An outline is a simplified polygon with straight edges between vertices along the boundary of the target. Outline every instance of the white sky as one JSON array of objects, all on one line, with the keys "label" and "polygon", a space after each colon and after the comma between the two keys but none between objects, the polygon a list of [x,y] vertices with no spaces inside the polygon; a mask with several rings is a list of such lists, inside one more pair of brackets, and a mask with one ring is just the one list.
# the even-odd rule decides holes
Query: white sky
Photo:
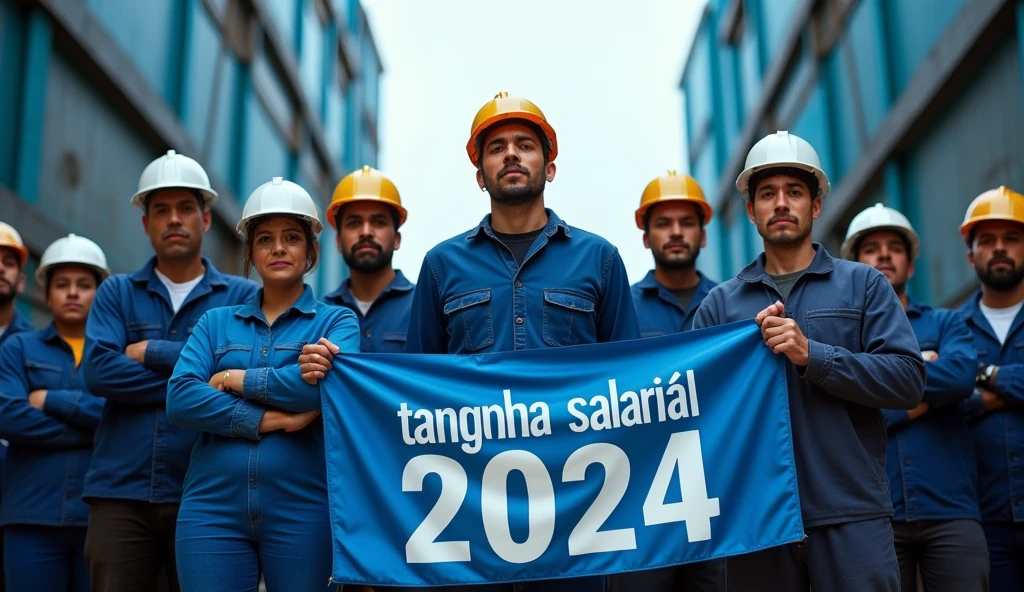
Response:
[{"label": "white sky", "polygon": [[380,95],[380,169],[396,183],[410,217],[402,229],[403,243],[393,262],[415,283],[424,254],[437,243],[470,229],[490,210],[488,196],[479,190],[465,147],[475,112],[502,89],[531,100],[541,108],[558,135],[557,176],[545,191],[545,203],[570,225],[599,234],[620,249],[631,283],[641,279],[653,265],[633,218],[644,185],[670,168],[686,172],[682,95],[678,87],[684,61],[706,0],[526,0],[510,3],[479,0],[363,0],[384,66]]}]

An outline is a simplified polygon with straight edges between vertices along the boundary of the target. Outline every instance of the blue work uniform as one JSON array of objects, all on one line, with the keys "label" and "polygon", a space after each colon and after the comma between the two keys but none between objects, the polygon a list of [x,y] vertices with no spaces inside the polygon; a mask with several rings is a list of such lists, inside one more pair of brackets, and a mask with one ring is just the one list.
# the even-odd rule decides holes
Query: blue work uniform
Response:
[{"label": "blue work uniform", "polygon": [[[440,243],[426,254],[416,286],[406,352],[466,354],[520,350],[635,339],[640,335],[624,266],[617,249],[601,237],[567,225],[551,209],[546,209],[548,220],[519,265],[512,251],[495,236],[489,214],[472,230]],[[522,583],[526,590],[603,591],[605,578],[590,577],[561,580]]]},{"label": "blue work uniform", "polygon": [[707,295],[717,284],[698,271],[699,281],[696,291],[685,310],[670,291],[656,280],[654,270],[651,270],[642,280],[631,286],[631,293],[637,313],[641,336],[646,338],[684,332],[690,330],[698,307]]},{"label": "blue work uniform", "polygon": [[[6,469],[2,482],[4,503],[0,512],[0,523],[4,528],[7,588],[8,592],[72,590],[86,592],[90,589],[84,555],[88,507],[82,499],[83,482],[90,463],[94,434],[105,402],[88,392],[71,348],[58,334],[52,323],[45,329],[14,335],[0,347],[0,435],[10,443]],[[31,407],[28,394],[38,390],[47,390],[43,410]]]},{"label": "blue work uniform", "polygon": [[336,290],[322,298],[328,304],[347,307],[356,314],[360,327],[361,353],[404,353],[413,298],[414,285],[407,280],[400,270],[396,270],[394,278],[373,302],[364,316],[350,290],[351,278],[346,278]]},{"label": "blue work uniform", "polygon": [[977,367],[977,359],[970,330],[956,311],[936,309],[909,299],[906,312],[922,352],[937,352],[937,359],[926,362],[927,379],[923,402],[928,404],[927,412],[912,420],[907,410],[883,409],[888,432],[886,471],[890,483],[895,544],[904,589],[913,589],[920,571],[926,590],[987,590],[989,579],[988,557],[975,488],[977,473],[971,438],[959,404],[973,392]]},{"label": "blue work uniform", "polygon": [[[358,322],[351,310],[317,302],[307,284],[301,297],[269,325],[261,309],[262,291],[244,305],[215,309],[203,315],[193,330],[168,385],[167,412],[172,422],[184,429],[201,432],[192,456],[178,517],[176,551],[182,592],[216,590],[255,590],[261,572],[269,590],[325,590],[333,564],[328,506],[323,425],[319,416],[309,426],[294,432],[258,433],[264,411],[270,407],[296,413],[321,409],[320,386],[303,382],[298,362],[302,347],[326,337],[344,352],[359,352]],[[232,369],[245,370],[242,393],[222,392],[208,384],[213,375]]]},{"label": "blue work uniform", "polygon": [[[795,320],[809,343],[809,364],[801,368],[786,360],[786,368],[794,450],[803,519],[808,538],[807,546],[789,545],[727,559],[727,573],[730,589],[805,589],[852,590],[856,589],[899,590],[899,574],[892,541],[890,492],[885,474],[886,430],[881,408],[913,409],[922,401],[926,374],[918,343],[899,299],[883,273],[863,264],[833,259],[821,245],[815,243],[813,261],[794,285],[785,303],[785,317]],[[784,298],[765,269],[764,253],[735,277],[713,289],[698,309],[694,329],[753,319],[759,312]],[[783,563],[792,567],[785,575],[780,571]]]},{"label": "blue work uniform", "polygon": [[981,291],[972,296],[958,311],[971,330],[979,363],[999,366],[993,389],[1006,404],[1006,409],[987,411],[983,409],[980,391],[976,391],[965,401],[964,406],[973,442],[978,472],[977,492],[982,520],[989,546],[992,590],[1019,589],[1024,585],[1024,330],[1024,308],[1018,312],[1002,344],[980,308]]}]

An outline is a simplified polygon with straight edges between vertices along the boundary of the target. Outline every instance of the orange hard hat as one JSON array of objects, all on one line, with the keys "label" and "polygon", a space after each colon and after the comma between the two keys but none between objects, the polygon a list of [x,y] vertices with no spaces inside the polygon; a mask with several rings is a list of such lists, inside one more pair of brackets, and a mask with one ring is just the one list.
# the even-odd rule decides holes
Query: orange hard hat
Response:
[{"label": "orange hard hat", "polygon": [[546,119],[542,111],[532,102],[524,98],[510,96],[506,90],[496,94],[494,98],[481,107],[474,118],[469,139],[466,146],[469,157],[474,166],[478,166],[479,158],[477,143],[478,137],[487,129],[496,123],[507,120],[525,120],[540,127],[550,143],[549,161],[554,161],[557,155],[557,141],[555,132]]},{"label": "orange hard hat", "polygon": [[0,221],[0,247],[10,248],[17,253],[22,269],[25,265],[29,254],[27,249],[18,232],[12,226]]},{"label": "orange hard hat", "polygon": [[644,229],[644,216],[647,210],[655,204],[670,201],[684,201],[696,204],[703,210],[705,224],[712,218],[713,209],[707,202],[703,192],[696,180],[687,175],[679,175],[673,170],[669,170],[666,175],[659,176],[647,184],[642,194],[639,207],[635,213],[636,223],[639,229]]},{"label": "orange hard hat", "polygon": [[991,220],[1003,220],[1016,222],[1024,224],[1024,196],[1004,186],[986,191],[975,198],[968,207],[964,221],[960,227],[960,232],[966,240],[969,236],[971,231],[978,223]]},{"label": "orange hard hat", "polygon": [[398,224],[399,228],[407,220],[407,210],[402,206],[399,192],[396,185],[381,172],[369,166],[363,166],[362,169],[353,172],[343,178],[336,187],[326,213],[327,222],[337,231],[336,216],[338,210],[346,204],[358,201],[368,201],[381,202],[395,209],[399,217]]}]

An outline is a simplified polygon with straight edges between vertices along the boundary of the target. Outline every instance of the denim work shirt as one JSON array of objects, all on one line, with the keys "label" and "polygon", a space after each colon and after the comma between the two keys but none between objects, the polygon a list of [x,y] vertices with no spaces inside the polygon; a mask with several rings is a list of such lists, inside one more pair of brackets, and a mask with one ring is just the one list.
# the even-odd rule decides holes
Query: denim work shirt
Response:
[{"label": "denim work shirt", "polygon": [[472,353],[509,351],[635,339],[640,335],[624,266],[616,248],[601,237],[567,225],[547,208],[548,223],[528,251],[520,267],[511,251],[495,237],[488,214],[475,229],[440,243],[426,254],[416,288],[406,350],[410,353]]},{"label": "denim work shirt", "polygon": [[641,337],[652,337],[683,332],[690,330],[697,310],[705,297],[717,284],[698,271],[700,280],[696,291],[686,309],[682,308],[672,293],[657,281],[653,269],[642,280],[631,287],[631,291],[638,318]]},{"label": "denim work shirt", "polygon": [[[217,307],[236,305],[249,299],[259,288],[254,282],[221,273],[204,257],[205,274],[174,314],[167,289],[155,274],[156,257],[136,273],[116,275],[101,283],[95,297],[87,324],[85,349],[81,365],[89,391],[107,401],[97,432],[92,462],[85,484],[84,497],[128,499],[160,503],[178,503],[190,452],[196,440],[196,432],[172,425],[167,419],[165,405],[167,382],[193,327],[204,312]],[[143,365],[124,355],[125,346],[149,339]]]},{"label": "denim work shirt", "polygon": [[350,278],[345,279],[338,289],[323,298],[324,302],[332,305],[347,307],[356,314],[360,324],[361,353],[404,353],[413,298],[414,285],[407,280],[400,270],[396,270],[396,275],[389,284],[372,303],[364,317],[350,291]]},{"label": "denim work shirt", "polygon": [[959,404],[972,394],[975,382],[977,360],[970,330],[956,311],[937,309],[909,300],[906,311],[921,351],[935,351],[939,357],[934,361],[926,362],[927,379],[923,400],[930,406],[923,415],[911,421],[906,410],[884,410],[888,432],[886,471],[890,482],[895,521],[968,519],[981,520],[975,488],[977,472],[971,438]]},{"label": "denim work shirt", "polygon": [[[0,347],[0,436],[9,441],[6,470],[3,476],[2,486],[4,503],[0,512],[0,525],[23,524],[51,526],[87,526],[89,508],[82,499],[83,484],[92,453],[94,435],[105,402],[89,393],[79,369],[75,367],[74,353],[52,324],[45,329],[14,335]],[[29,405],[29,393],[40,389],[48,390],[42,411]]]},{"label": "denim work shirt", "polygon": [[[12,319],[3,334],[0,334],[0,345],[14,335],[20,333],[34,330],[33,325],[26,319],[16,311]],[[0,444],[0,482],[2,480],[6,459],[8,446],[5,439]],[[0,494],[0,499],[2,499],[2,494]]]},{"label": "denim work shirt", "polygon": [[[182,429],[201,433],[192,454],[184,489],[183,502],[199,513],[239,517],[269,516],[303,507],[327,508],[326,464],[322,418],[318,417],[308,426],[295,432],[276,431],[260,435],[259,428],[265,409],[272,408],[299,413],[321,409],[321,387],[303,382],[298,361],[303,346],[325,337],[340,348],[342,353],[359,353],[358,322],[352,311],[316,301],[308,284],[302,296],[269,326],[261,309],[262,291],[244,305],[210,310],[199,319],[168,384],[167,413],[171,421]],[[213,375],[231,369],[246,370],[242,393],[223,392],[207,384]]]},{"label": "denim work shirt", "polygon": [[1017,314],[1002,345],[980,308],[980,290],[958,310],[971,330],[979,363],[999,366],[993,390],[1008,404],[1006,409],[991,411],[983,410],[980,392],[976,391],[963,404],[973,440],[978,472],[978,498],[983,522],[1024,522],[1024,333],[1021,329],[1024,324],[1024,309]]},{"label": "denim work shirt", "polygon": [[[809,361],[805,368],[786,361],[790,414],[800,497],[805,528],[892,516],[889,483],[885,476],[886,430],[881,408],[914,409],[921,401],[925,386],[926,371],[918,344],[904,309],[884,274],[864,264],[833,259],[821,245],[814,243],[816,255],[804,274],[794,285],[786,303],[785,317],[795,319],[809,342]],[[758,312],[783,298],[766,270],[764,253],[734,278],[713,289],[698,309],[693,328],[697,329],[755,318]]]}]

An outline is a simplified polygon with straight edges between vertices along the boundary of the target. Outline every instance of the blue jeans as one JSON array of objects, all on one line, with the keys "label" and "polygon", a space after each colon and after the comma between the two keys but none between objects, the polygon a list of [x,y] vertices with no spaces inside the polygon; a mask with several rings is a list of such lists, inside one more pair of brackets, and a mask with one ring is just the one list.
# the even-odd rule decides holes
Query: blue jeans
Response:
[{"label": "blue jeans", "polygon": [[89,592],[90,588],[88,571],[84,557],[86,527],[61,527],[26,525],[7,525],[3,530],[6,592]]},{"label": "blue jeans", "polygon": [[1024,579],[1024,524],[1008,522],[1006,523],[984,523],[983,527],[988,545],[990,564],[990,589],[994,592],[1006,590],[1021,590]]},{"label": "blue jeans", "polygon": [[327,591],[332,568],[332,545],[329,520],[325,503],[322,511],[285,513],[266,508],[259,519],[250,522],[245,508],[238,508],[236,512],[218,512],[211,514],[194,507],[185,499],[179,511],[177,527],[176,556],[178,576],[182,592],[207,592],[218,590],[237,592],[256,592],[261,572],[268,591],[287,591],[292,592]]}]

